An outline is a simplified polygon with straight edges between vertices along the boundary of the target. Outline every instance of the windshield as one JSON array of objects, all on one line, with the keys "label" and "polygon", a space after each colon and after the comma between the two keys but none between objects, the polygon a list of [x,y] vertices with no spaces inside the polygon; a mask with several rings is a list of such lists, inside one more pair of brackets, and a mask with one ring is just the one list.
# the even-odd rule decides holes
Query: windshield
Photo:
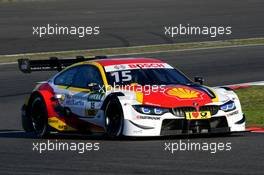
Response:
[{"label": "windshield", "polygon": [[124,70],[120,71],[106,72],[106,74],[109,85],[129,85],[135,83],[143,86],[146,85],[162,85],[183,84],[193,84],[190,80],[177,70],[175,69],[154,68],[152,69],[140,69]]}]

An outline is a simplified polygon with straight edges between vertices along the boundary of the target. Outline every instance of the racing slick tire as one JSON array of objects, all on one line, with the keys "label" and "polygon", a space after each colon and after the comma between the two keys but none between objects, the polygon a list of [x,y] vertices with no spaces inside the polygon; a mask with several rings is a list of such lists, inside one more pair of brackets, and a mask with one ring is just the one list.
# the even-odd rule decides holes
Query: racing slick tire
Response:
[{"label": "racing slick tire", "polygon": [[44,138],[48,136],[49,135],[48,122],[48,118],[47,111],[46,107],[45,102],[41,96],[36,96],[32,101],[30,109],[30,115],[32,123],[33,131],[39,139],[40,138]]},{"label": "racing slick tire", "polygon": [[119,138],[122,136],[123,130],[124,120],[122,107],[118,99],[116,98],[112,98],[107,102],[105,110],[105,120],[106,136],[110,138]]},{"label": "racing slick tire", "polygon": [[32,122],[31,118],[26,115],[26,110],[24,105],[22,108],[22,113],[21,117],[22,123],[22,128],[23,128],[25,132],[32,132],[33,130]]}]

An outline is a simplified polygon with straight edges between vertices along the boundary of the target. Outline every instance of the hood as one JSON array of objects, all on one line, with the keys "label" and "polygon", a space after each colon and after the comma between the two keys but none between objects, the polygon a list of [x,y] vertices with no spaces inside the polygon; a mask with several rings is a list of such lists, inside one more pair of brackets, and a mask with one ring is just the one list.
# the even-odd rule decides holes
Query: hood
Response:
[{"label": "hood", "polygon": [[156,88],[155,89],[151,86],[147,88],[143,86],[141,91],[136,90],[137,98],[138,102],[142,103],[143,105],[147,105],[158,106],[166,108],[172,108],[184,106],[190,106],[197,107],[202,106],[206,104],[218,101],[218,99],[216,95],[212,90],[207,87],[198,85],[189,85],[191,86],[183,85],[174,85],[172,86],[160,86]]}]

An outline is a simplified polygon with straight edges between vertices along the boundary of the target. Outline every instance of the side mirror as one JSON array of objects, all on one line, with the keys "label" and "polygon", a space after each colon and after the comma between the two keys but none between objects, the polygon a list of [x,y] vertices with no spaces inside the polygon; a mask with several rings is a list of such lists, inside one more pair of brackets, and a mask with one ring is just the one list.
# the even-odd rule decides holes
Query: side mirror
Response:
[{"label": "side mirror", "polygon": [[88,90],[89,89],[92,91],[96,91],[100,90],[100,85],[99,85],[96,83],[88,83],[87,88],[88,86]]},{"label": "side mirror", "polygon": [[204,81],[204,78],[202,77],[196,76],[198,77],[194,77],[194,81],[202,85],[203,85]]}]

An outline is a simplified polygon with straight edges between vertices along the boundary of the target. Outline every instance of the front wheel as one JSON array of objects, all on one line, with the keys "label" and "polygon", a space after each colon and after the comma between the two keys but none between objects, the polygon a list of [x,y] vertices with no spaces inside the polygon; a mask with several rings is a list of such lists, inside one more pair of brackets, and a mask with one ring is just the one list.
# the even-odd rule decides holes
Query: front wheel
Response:
[{"label": "front wheel", "polygon": [[116,138],[122,136],[124,120],[122,107],[118,99],[114,98],[110,100],[109,101],[106,106],[105,113],[105,121],[106,133],[108,137],[112,138]]},{"label": "front wheel", "polygon": [[47,136],[49,134],[48,127],[48,118],[46,106],[45,102],[42,98],[42,97],[39,96],[35,98],[34,99],[31,104],[30,117],[31,115],[33,130],[38,138],[42,138]]}]

